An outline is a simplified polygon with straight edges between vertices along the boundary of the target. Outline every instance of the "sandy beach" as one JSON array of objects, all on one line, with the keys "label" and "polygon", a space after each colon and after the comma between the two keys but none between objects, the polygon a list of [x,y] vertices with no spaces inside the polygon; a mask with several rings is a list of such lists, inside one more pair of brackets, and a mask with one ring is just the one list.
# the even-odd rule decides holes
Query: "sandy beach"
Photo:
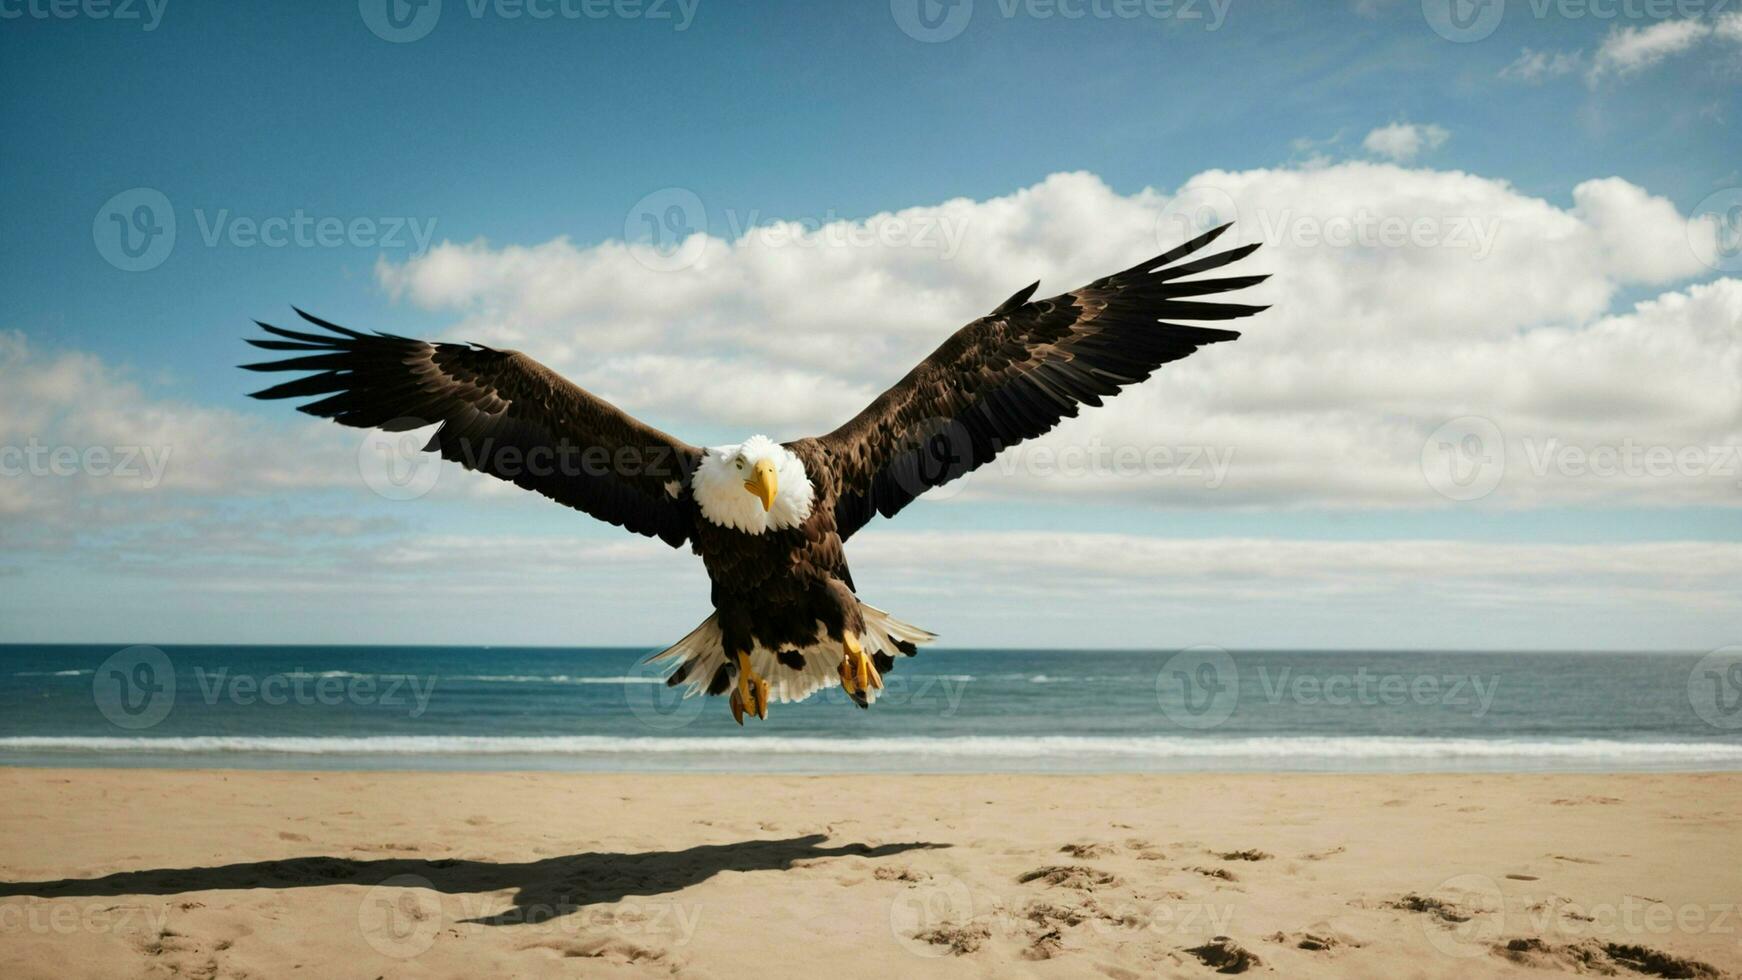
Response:
[{"label": "sandy beach", "polygon": [[1742,775],[906,776],[853,777],[88,770],[0,769],[0,974],[9,977],[794,976],[1206,976],[1218,973],[1363,977],[1542,976],[1553,972],[1704,977],[1742,974]]}]

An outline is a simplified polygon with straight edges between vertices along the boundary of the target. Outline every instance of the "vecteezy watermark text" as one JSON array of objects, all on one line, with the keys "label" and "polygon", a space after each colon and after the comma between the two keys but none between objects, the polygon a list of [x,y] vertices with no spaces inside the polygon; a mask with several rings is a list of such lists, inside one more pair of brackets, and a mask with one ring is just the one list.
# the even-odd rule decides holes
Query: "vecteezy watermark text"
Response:
[{"label": "vecteezy watermark text", "polygon": [[0,0],[0,21],[24,19],[68,21],[78,19],[124,22],[137,22],[144,33],[154,31],[161,23],[169,0]]},{"label": "vecteezy watermark text", "polygon": [[410,248],[413,254],[422,254],[427,251],[435,231],[436,219],[395,216],[343,218],[332,216],[315,217],[298,208],[286,216],[233,216],[227,207],[212,213],[197,207],[194,214],[203,243],[209,248],[228,243],[231,247],[304,248]]},{"label": "vecteezy watermark text", "polygon": [[[525,20],[537,22],[592,20],[646,21],[670,23],[674,32],[685,32],[694,21],[700,0],[465,0],[463,5],[467,15],[477,22],[488,17],[511,22]],[[391,43],[408,43],[422,39],[434,30],[442,15],[444,0],[358,0],[359,12],[366,26],[378,37]]]},{"label": "vecteezy watermark text", "polygon": [[731,246],[770,249],[909,248],[933,251],[948,260],[956,255],[965,239],[969,222],[967,215],[939,211],[881,214],[857,222],[828,208],[823,214],[771,220],[758,209],[723,208],[716,225],[700,196],[687,188],[666,187],[643,196],[629,210],[624,221],[624,239],[636,261],[655,271],[678,271],[700,262],[712,242],[711,229],[718,227]]},{"label": "vecteezy watermark text", "polygon": [[[313,215],[299,207],[284,215],[235,215],[230,208],[208,209],[196,206],[192,212],[201,244],[208,248],[323,248],[404,249],[417,256],[428,252],[438,220],[433,217],[367,215],[359,216]],[[92,225],[93,240],[100,255],[113,266],[127,272],[145,272],[157,267],[170,257],[178,240],[178,214],[167,196],[154,188],[135,187],[111,196],[98,210]]]},{"label": "vecteezy watermark text", "polygon": [[1255,693],[1273,706],[1285,701],[1306,707],[1359,708],[1413,705],[1468,710],[1474,718],[1482,718],[1490,711],[1499,687],[1499,675],[1445,674],[1382,672],[1361,664],[1352,671],[1299,670],[1291,666],[1275,668],[1262,664],[1242,669],[1225,649],[1207,645],[1188,648],[1172,655],[1157,672],[1155,686],[1158,705],[1169,719],[1183,728],[1202,730],[1220,726],[1232,716],[1244,694],[1254,694],[1253,686],[1243,686],[1242,679],[1256,679]]},{"label": "vecteezy watermark text", "polygon": [[1508,4],[1508,0],[1420,0],[1423,16],[1432,30],[1447,40],[1459,43],[1471,43],[1486,39],[1494,33],[1510,10],[1517,16],[1528,16],[1539,21],[1548,20],[1645,21],[1688,20],[1708,14],[1715,17],[1734,5],[1732,0],[1530,0]]},{"label": "vecteezy watermark text", "polygon": [[[1039,21],[1132,21],[1141,19],[1173,21],[1200,26],[1207,32],[1218,31],[1225,22],[1232,0],[994,0],[990,7],[1004,20],[1027,19]],[[890,0],[891,14],[898,27],[911,38],[928,43],[946,42],[961,34],[972,20],[976,0]]]},{"label": "vecteezy watermark text", "polygon": [[[1498,953],[1516,959],[1553,951],[1564,943],[1583,957],[1593,958],[1597,972],[1614,973],[1608,961],[1618,956],[1628,960],[1641,940],[1677,934],[1734,937],[1742,932],[1742,915],[1734,901],[1674,904],[1638,895],[1623,895],[1616,901],[1581,902],[1552,892],[1533,892],[1479,873],[1464,873],[1446,879],[1426,893],[1412,893],[1390,904],[1417,912],[1429,943],[1440,952],[1456,958],[1486,957]],[[1598,940],[1593,946],[1583,940]]]},{"label": "vecteezy watermark text", "polygon": [[[197,694],[209,707],[222,701],[241,706],[261,705],[334,706],[345,704],[405,710],[411,719],[425,714],[439,678],[399,674],[374,674],[339,671],[312,672],[297,670],[258,675],[195,665],[193,673]],[[178,670],[169,656],[156,647],[142,645],[119,650],[93,671],[92,696],[101,714],[117,727],[132,730],[154,727],[172,712],[178,696]]]},{"label": "vecteezy watermark text", "polygon": [[1362,666],[1352,673],[1314,674],[1296,674],[1290,666],[1273,671],[1261,665],[1256,672],[1263,697],[1274,706],[1286,699],[1299,705],[1352,706],[1391,706],[1414,705],[1471,708],[1472,717],[1483,718],[1491,708],[1499,683],[1499,676],[1375,673]]},{"label": "vecteezy watermark text", "polygon": [[1480,416],[1463,416],[1440,425],[1424,442],[1421,454],[1422,473],[1431,489],[1454,501],[1474,501],[1495,492],[1509,472],[1539,481],[1554,479],[1581,481],[1602,480],[1639,482],[1724,480],[1742,488],[1742,445],[1721,443],[1679,444],[1624,437],[1619,440],[1580,442],[1555,436],[1508,436],[1493,420]]},{"label": "vecteezy watermark text", "polygon": [[439,678],[399,674],[356,674],[345,672],[308,673],[297,671],[256,676],[251,674],[231,674],[229,667],[212,670],[196,666],[193,677],[206,705],[215,705],[221,700],[240,706],[259,704],[274,706],[290,705],[311,706],[366,705],[393,708],[408,708],[407,717],[416,718],[425,713]]},{"label": "vecteezy watermark text", "polygon": [[162,935],[167,928],[170,911],[167,906],[118,905],[111,901],[81,905],[62,900],[49,904],[0,904],[0,933],[11,935],[26,933],[34,935],[114,934],[156,937]]},{"label": "vecteezy watermark text", "polygon": [[1104,476],[1123,478],[1167,476],[1201,483],[1210,490],[1219,489],[1224,483],[1234,461],[1235,447],[1109,445],[1097,437],[1091,437],[1086,444],[1072,444],[1058,447],[1018,445],[1002,451],[991,466],[1006,476],[1024,475],[1047,478],[1084,478]]},{"label": "vecteezy watermark text", "polygon": [[47,477],[66,478],[80,476],[137,481],[143,488],[152,489],[160,484],[173,450],[173,446],[51,446],[33,437],[23,445],[0,446],[0,477]]}]

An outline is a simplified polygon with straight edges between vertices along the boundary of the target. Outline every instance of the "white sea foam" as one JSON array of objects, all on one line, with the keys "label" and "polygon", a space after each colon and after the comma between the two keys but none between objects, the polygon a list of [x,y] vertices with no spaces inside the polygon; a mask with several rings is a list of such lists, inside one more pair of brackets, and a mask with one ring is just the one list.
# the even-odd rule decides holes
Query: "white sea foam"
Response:
[{"label": "white sea foam", "polygon": [[1392,760],[1430,764],[1493,763],[1593,765],[1742,765],[1742,742],[1627,741],[1602,739],[1550,740],[1381,737],[1299,737],[1190,738],[1169,736],[1130,738],[1059,736],[930,738],[922,737],[846,738],[774,736],[720,737],[512,736],[377,736],[355,737],[226,736],[156,737],[17,736],[0,738],[0,751],[113,754],[232,754],[464,756],[519,755],[640,757],[684,754],[739,756],[750,750],[760,756],[870,756],[927,760],[1152,760],[1190,763],[1322,760],[1326,763]]}]

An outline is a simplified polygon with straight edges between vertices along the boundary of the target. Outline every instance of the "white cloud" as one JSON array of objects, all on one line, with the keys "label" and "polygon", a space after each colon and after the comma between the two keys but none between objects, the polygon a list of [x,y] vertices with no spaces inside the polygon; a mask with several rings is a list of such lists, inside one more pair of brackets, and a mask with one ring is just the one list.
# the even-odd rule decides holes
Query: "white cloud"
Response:
[{"label": "white cloud", "polygon": [[1525,46],[1514,61],[1500,70],[1499,77],[1534,84],[1552,78],[1564,76],[1578,71],[1582,63],[1582,52],[1565,52],[1537,51]]},{"label": "white cloud", "polygon": [[1721,40],[1732,43],[1742,44],[1742,11],[1735,11],[1721,16],[1714,21],[1714,35]]},{"label": "white cloud", "polygon": [[1444,144],[1450,135],[1445,128],[1432,124],[1420,125],[1404,123],[1394,123],[1372,130],[1363,141],[1363,148],[1369,152],[1399,162],[1412,160],[1424,151],[1430,151]]},{"label": "white cloud", "polygon": [[[1614,27],[1602,41],[1585,72],[1585,80],[1594,87],[1607,80],[1618,80],[1639,74],[1671,58],[1690,52],[1709,39],[1724,43],[1742,44],[1742,12],[1729,12],[1709,19],[1691,18],[1664,20],[1638,27]],[[1584,64],[1582,52],[1538,51],[1525,47],[1518,58],[1498,72],[1500,78],[1531,83],[1573,74]]]},{"label": "white cloud", "polygon": [[333,425],[304,418],[269,425],[250,415],[155,394],[123,371],[81,351],[38,351],[21,332],[0,331],[0,513],[64,510],[70,499],[116,494],[161,497],[165,494],[232,495],[359,482],[353,437],[347,442]]},{"label": "white cloud", "polygon": [[[634,412],[680,434],[744,434],[764,428],[781,439],[831,430],[960,326],[1037,277],[1047,296],[1124,266],[1185,234],[1176,218],[1206,206],[1241,219],[1230,238],[1268,243],[1248,264],[1276,276],[1250,298],[1277,306],[1241,326],[1243,340],[1202,352],[965,481],[960,496],[1057,495],[1061,485],[1108,500],[1189,505],[1443,506],[1421,469],[1428,436],[1451,417],[1490,417],[1506,437],[1507,477],[1486,503],[1518,506],[1591,501],[1735,505],[1736,483],[1717,458],[1669,473],[1581,474],[1568,453],[1734,446],[1742,441],[1742,281],[1727,279],[1666,293],[1632,311],[1609,315],[1618,289],[1671,283],[1707,272],[1690,247],[1688,223],[1669,202],[1617,178],[1578,184],[1566,209],[1473,174],[1354,162],[1322,167],[1200,173],[1172,196],[1148,190],[1120,196],[1091,174],[1061,174],[1006,197],[918,208],[866,221],[949,222],[966,230],[952,255],[913,246],[776,244],[754,235],[709,240],[699,265],[656,273],[617,242],[586,248],[561,239],[532,247],[442,244],[424,258],[377,268],[391,294],[460,317],[444,334],[518,346]],[[1111,458],[1119,451],[1142,458],[1135,471]]]},{"label": "white cloud", "polygon": [[1594,84],[1610,75],[1623,77],[1641,72],[1673,56],[1688,51],[1713,32],[1713,26],[1705,20],[1691,19],[1665,20],[1642,27],[1618,27],[1611,30],[1594,55],[1587,79]]}]

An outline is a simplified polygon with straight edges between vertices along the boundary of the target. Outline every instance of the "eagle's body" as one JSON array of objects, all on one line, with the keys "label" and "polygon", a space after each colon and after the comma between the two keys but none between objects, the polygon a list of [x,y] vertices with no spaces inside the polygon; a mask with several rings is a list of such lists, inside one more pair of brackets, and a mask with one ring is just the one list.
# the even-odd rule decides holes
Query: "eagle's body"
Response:
[{"label": "eagle's body", "polygon": [[1037,282],[965,327],[859,414],[828,435],[779,444],[759,435],[733,446],[699,448],[645,425],[518,352],[360,333],[297,312],[329,333],[307,333],[260,325],[281,340],[251,339],[256,346],[299,354],[247,368],[317,372],[257,393],[262,398],[324,396],[300,409],[350,425],[404,431],[440,423],[426,448],[629,530],[693,549],[711,577],[714,615],[654,660],[673,663],[668,683],[711,694],[731,693],[734,716],[765,715],[769,701],[797,700],[839,682],[861,707],[874,700],[883,674],[933,636],[858,600],[843,544],[876,515],[892,516],[921,494],[959,476],[1150,374],[1156,367],[1238,333],[1169,322],[1250,316],[1264,307],[1182,299],[1252,286],[1264,276],[1181,279],[1238,261],[1255,245],[1175,264],[1217,237],[1226,225],[1138,266],[1051,299],[1030,301]]}]

